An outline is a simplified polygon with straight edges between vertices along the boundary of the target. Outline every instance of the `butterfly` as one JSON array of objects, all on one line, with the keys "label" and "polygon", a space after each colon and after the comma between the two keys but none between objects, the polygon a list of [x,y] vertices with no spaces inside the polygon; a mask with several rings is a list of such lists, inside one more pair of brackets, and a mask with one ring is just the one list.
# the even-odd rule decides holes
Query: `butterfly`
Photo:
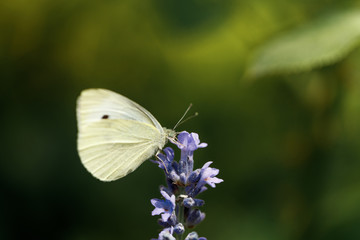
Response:
[{"label": "butterfly", "polygon": [[164,147],[168,139],[174,139],[176,135],[175,130],[163,128],[151,113],[141,106],[128,98],[112,91],[104,89],[87,89],[82,91],[77,100],[77,123],[78,127],[77,148],[82,163],[87,170],[95,177],[102,181],[111,181],[116,180],[125,176],[137,169],[142,163]]}]

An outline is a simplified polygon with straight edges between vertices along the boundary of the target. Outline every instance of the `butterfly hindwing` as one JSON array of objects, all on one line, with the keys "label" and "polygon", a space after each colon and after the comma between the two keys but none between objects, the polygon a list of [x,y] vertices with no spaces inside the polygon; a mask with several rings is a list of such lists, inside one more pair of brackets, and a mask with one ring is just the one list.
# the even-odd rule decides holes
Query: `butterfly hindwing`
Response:
[{"label": "butterfly hindwing", "polygon": [[165,139],[156,128],[148,124],[132,120],[114,119],[105,119],[101,121],[89,124],[79,133],[78,140],[78,150],[82,163],[91,174],[102,181],[111,181],[122,177],[133,171],[142,163],[153,155],[160,148],[165,144]]}]

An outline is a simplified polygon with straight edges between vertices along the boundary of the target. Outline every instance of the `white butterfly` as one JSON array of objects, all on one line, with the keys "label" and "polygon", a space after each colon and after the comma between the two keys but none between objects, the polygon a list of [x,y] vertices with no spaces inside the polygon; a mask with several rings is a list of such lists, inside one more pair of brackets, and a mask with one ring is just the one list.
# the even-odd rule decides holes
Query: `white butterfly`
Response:
[{"label": "white butterfly", "polygon": [[174,130],[163,128],[158,121],[154,118],[152,114],[138,104],[121,95],[106,89],[88,89],[83,91],[77,101],[78,138],[77,140],[79,156],[86,169],[95,177],[103,181],[112,181],[123,177],[132,172],[146,160],[155,154],[158,150],[163,148],[168,139],[173,139],[176,134]]}]

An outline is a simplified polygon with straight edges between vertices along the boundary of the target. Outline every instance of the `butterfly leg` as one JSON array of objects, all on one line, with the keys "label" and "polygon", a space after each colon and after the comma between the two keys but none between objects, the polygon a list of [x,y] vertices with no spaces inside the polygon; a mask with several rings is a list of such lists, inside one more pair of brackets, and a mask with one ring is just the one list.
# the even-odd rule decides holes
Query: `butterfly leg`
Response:
[{"label": "butterfly leg", "polygon": [[156,154],[155,155],[155,156],[158,160],[162,162],[163,165],[167,174],[169,174],[169,173],[164,162],[163,161],[158,155],[160,153],[161,153],[159,149]]}]

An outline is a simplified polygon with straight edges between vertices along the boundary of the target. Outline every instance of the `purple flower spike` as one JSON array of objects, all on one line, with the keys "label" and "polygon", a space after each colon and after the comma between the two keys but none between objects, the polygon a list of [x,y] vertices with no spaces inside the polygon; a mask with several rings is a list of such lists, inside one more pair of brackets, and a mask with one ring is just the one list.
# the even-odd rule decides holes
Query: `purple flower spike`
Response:
[{"label": "purple flower spike", "polygon": [[[175,240],[173,233],[179,239],[185,239],[181,235],[185,234],[187,228],[193,228],[205,219],[205,213],[201,212],[198,208],[204,205],[205,201],[194,197],[207,189],[206,184],[214,188],[219,183],[224,181],[216,177],[219,173],[218,169],[210,167],[211,161],[204,164],[203,168],[194,170],[194,151],[200,148],[206,147],[207,143],[200,143],[198,134],[194,133],[190,133],[183,131],[177,136],[178,142],[169,141],[175,144],[181,150],[180,161],[174,160],[174,151],[168,147],[162,150],[164,152],[157,155],[157,160],[153,162],[158,164],[159,167],[164,170],[166,179],[167,186],[161,186],[160,190],[165,200],[153,199],[150,201],[156,208],[152,211],[152,215],[161,215],[157,222],[165,229],[159,234],[159,238],[154,240]],[[207,240],[203,237],[198,237],[197,232],[191,232],[186,236],[185,240]]]},{"label": "purple flower spike", "polygon": [[165,191],[161,191],[161,193],[165,199],[166,200],[155,199],[151,199],[151,202],[154,207],[155,205],[155,209],[152,212],[152,216],[161,214],[162,219],[164,222],[168,221],[168,220],[172,214],[175,208],[175,195],[171,195],[171,198]]}]

